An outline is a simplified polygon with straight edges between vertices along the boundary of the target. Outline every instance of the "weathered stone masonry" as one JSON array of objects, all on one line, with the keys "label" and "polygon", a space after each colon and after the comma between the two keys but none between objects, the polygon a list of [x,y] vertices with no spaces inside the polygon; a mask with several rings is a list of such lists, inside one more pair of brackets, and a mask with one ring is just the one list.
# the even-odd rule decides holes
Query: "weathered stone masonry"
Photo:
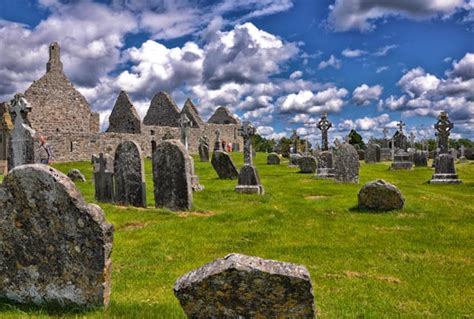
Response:
[{"label": "weathered stone masonry", "polygon": [[178,122],[180,113],[186,113],[193,123],[189,131],[189,151],[195,154],[198,150],[199,138],[203,135],[207,135],[213,144],[216,129],[220,128],[222,141],[238,144],[237,149],[241,149],[242,139],[237,133],[239,122],[226,108],[219,108],[207,123],[201,119],[192,101],[188,99],[180,112],[178,108],[170,95],[164,92],[157,93],[153,98],[143,122],[137,123],[136,111],[125,92],[120,92],[114,109],[109,119],[111,125],[106,132],[100,132],[99,114],[92,111],[85,97],[77,91],[64,73],[62,63],[60,59],[60,48],[58,43],[54,42],[49,46],[49,60],[46,66],[46,73],[25,91],[25,95],[32,108],[29,118],[32,128],[46,137],[53,150],[54,156],[53,160],[57,162],[90,160],[92,154],[104,153],[113,155],[118,144],[130,140],[139,144],[146,156],[151,156],[152,151],[161,141],[163,136],[168,132],[178,140],[180,136]]}]

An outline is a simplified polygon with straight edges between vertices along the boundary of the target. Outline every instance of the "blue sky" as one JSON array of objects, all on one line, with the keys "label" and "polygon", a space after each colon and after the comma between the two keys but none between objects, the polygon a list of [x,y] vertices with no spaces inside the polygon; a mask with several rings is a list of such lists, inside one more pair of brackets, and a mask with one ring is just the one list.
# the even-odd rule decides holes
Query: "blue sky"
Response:
[{"label": "blue sky", "polygon": [[293,128],[312,141],[321,139],[315,123],[325,111],[335,127],[330,133],[331,139],[343,137],[353,127],[365,137],[381,137],[384,126],[394,133],[396,121],[404,119],[408,131],[414,131],[418,138],[434,137],[432,126],[439,111],[447,111],[456,125],[452,136],[474,138],[474,0],[242,0],[198,1],[176,0],[112,0],[108,1],[0,0],[0,100],[9,100],[15,93],[24,91],[30,83],[44,74],[48,44],[53,41],[60,42],[65,72],[95,110],[101,113],[102,128],[107,128],[107,119],[121,88],[129,93],[140,114],[144,115],[154,94],[161,90],[169,91],[181,107],[188,96],[195,102],[203,118],[207,119],[218,106],[227,106],[242,119],[252,121],[258,128],[258,132],[267,137],[289,136]]}]

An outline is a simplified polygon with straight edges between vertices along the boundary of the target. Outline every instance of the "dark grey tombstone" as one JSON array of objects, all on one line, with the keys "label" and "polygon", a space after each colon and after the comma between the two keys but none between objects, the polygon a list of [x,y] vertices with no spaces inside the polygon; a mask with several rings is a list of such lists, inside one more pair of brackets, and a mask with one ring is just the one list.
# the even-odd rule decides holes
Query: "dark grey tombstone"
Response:
[{"label": "dark grey tombstone", "polygon": [[49,304],[59,306],[83,308],[108,305],[111,286],[113,226],[106,221],[104,213],[99,206],[86,203],[80,192],[67,176],[48,166],[41,164],[31,164],[16,167],[7,175],[0,186],[0,299],[8,299],[15,303],[38,305]]},{"label": "dark grey tombstone", "polygon": [[365,163],[369,164],[378,162],[377,159],[377,155],[379,155],[379,159],[380,157],[380,146],[377,144],[371,142],[371,143],[368,144],[365,153]]},{"label": "dark grey tombstone", "polygon": [[267,164],[270,165],[280,165],[280,158],[278,154],[274,152],[267,154]]},{"label": "dark grey tombstone", "polygon": [[218,259],[184,275],[177,280],[174,286],[174,292],[188,318],[315,318],[314,298],[310,275],[305,266],[237,254],[230,254],[222,259]]},{"label": "dark grey tombstone", "polygon": [[360,166],[358,154],[354,147],[348,143],[343,143],[338,146],[336,150],[334,170],[334,177],[336,181],[350,183],[359,183],[359,170]]},{"label": "dark grey tombstone", "polygon": [[426,151],[417,150],[413,155],[413,161],[415,166],[418,167],[427,167],[428,165],[428,155]]},{"label": "dark grey tombstone", "polygon": [[113,164],[113,158],[109,155],[100,153],[98,157],[94,155],[92,157],[92,161],[91,161],[94,166],[94,173],[93,173],[95,189],[95,199],[100,202],[114,202],[114,186],[113,177],[114,173]]},{"label": "dark grey tombstone", "polygon": [[200,139],[198,149],[199,154],[201,163],[202,162],[209,162],[210,157],[209,148],[209,138],[208,140],[207,136],[202,136]]},{"label": "dark grey tombstone", "polygon": [[157,150],[153,155],[153,174],[155,205],[157,207],[164,207],[173,210],[188,210],[192,208],[193,197],[192,192],[191,167],[190,158],[183,144],[176,140],[168,140],[162,142],[158,145]]},{"label": "dark grey tombstone", "polygon": [[23,94],[16,94],[14,98],[10,103],[10,113],[13,124],[13,129],[10,131],[8,145],[8,158],[7,160],[8,170],[10,170],[17,166],[27,164],[31,164],[35,162],[34,145],[34,141],[35,131],[30,126],[27,115],[31,110],[31,106],[27,101]]},{"label": "dark grey tombstone", "polygon": [[211,160],[212,165],[218,175],[220,179],[236,179],[238,176],[238,172],[235,165],[232,160],[229,154],[223,151],[218,150],[213,152]]},{"label": "dark grey tombstone", "polygon": [[141,150],[138,144],[132,141],[127,141],[118,145],[115,153],[114,164],[115,196],[115,202],[122,205],[129,205],[137,207],[146,207],[146,192],[144,172],[144,164]]},{"label": "dark grey tombstone", "polygon": [[322,178],[333,178],[334,176],[333,154],[332,151],[323,151],[318,153],[317,160],[317,166],[316,173],[315,177]]},{"label": "dark grey tombstone", "polygon": [[448,114],[445,112],[441,112],[438,117],[438,120],[434,127],[437,132],[436,133],[438,143],[438,147],[440,150],[440,154],[447,154],[449,151],[449,140],[450,132],[453,128],[454,127],[453,123],[449,120]]},{"label": "dark grey tombstone", "polygon": [[300,158],[301,158],[301,155],[296,153],[290,153],[289,156],[289,167],[298,167],[298,163]]},{"label": "dark grey tombstone", "polygon": [[316,171],[317,166],[316,159],[312,156],[303,156],[299,159],[298,164],[298,165],[300,169],[300,173],[315,173]]},{"label": "dark grey tombstone", "polygon": [[390,168],[392,170],[408,170],[412,169],[413,165],[411,154],[407,152],[402,149],[400,149],[395,152],[393,161]]},{"label": "dark grey tombstone", "polygon": [[437,158],[435,173],[432,178],[429,182],[431,184],[459,184],[463,182],[458,179],[458,175],[456,173],[455,166],[455,162],[453,156],[446,154],[440,154]]},{"label": "dark grey tombstone", "polygon": [[365,160],[365,156],[366,152],[364,150],[360,149],[358,150],[357,150],[359,158],[359,160]]}]

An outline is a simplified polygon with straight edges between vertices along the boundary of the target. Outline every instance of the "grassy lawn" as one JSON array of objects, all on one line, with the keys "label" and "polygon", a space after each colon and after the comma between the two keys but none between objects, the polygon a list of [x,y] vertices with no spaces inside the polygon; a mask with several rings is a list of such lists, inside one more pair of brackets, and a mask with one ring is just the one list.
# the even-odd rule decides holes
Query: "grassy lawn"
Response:
[{"label": "grassy lawn", "polygon": [[[194,211],[177,213],[154,208],[151,162],[146,160],[148,210],[101,204],[108,221],[115,225],[111,303],[109,308],[81,312],[22,307],[0,304],[0,317],[36,317],[61,316],[68,317],[183,318],[184,314],[171,288],[179,276],[216,258],[235,252],[306,265],[311,273],[318,315],[322,318],[357,317],[377,318],[384,317],[424,317],[428,316],[457,318],[474,316],[474,163],[458,164],[457,171],[464,183],[460,185],[430,185],[425,183],[432,175],[431,168],[417,168],[411,171],[388,171],[389,163],[366,165],[361,163],[360,185],[338,184],[330,180],[317,180],[310,174],[299,174],[297,169],[287,167],[287,160],[279,166],[266,166],[266,154],[258,154],[256,162],[266,192],[264,196],[235,194],[233,190],[237,181],[220,181],[209,163],[202,163],[195,158],[196,170],[206,190],[194,194]],[[357,211],[357,194],[362,184],[380,177],[398,186],[406,198],[405,209],[381,214]],[[71,168],[78,168],[88,177],[88,182],[77,184],[86,199],[94,203],[94,191],[91,182],[91,166],[88,162],[59,164],[53,165],[65,173]],[[242,155],[233,153],[237,166],[242,165]]]}]

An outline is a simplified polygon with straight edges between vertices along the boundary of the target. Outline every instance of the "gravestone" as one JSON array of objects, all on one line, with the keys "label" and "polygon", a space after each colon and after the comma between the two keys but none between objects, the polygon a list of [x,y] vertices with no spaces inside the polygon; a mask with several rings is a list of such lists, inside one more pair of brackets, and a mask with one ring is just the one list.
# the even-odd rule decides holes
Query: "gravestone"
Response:
[{"label": "gravestone", "polygon": [[449,120],[448,114],[445,112],[441,112],[438,117],[438,119],[437,123],[435,123],[434,127],[436,131],[436,134],[438,142],[438,148],[440,148],[440,154],[447,154],[449,151],[449,140],[450,132],[453,128],[454,127],[453,123]]},{"label": "gravestone", "polygon": [[108,305],[111,285],[111,256],[113,236],[113,226],[106,222],[104,213],[99,206],[86,203],[80,192],[68,177],[55,169],[41,164],[31,164],[15,167],[6,177],[0,187],[0,298],[10,300],[16,303],[41,305],[46,304],[84,308]]},{"label": "gravestone", "polygon": [[312,156],[308,156],[303,156],[299,159],[298,164],[300,171],[300,173],[315,173],[316,171],[317,166],[316,159]]},{"label": "gravestone", "polygon": [[459,162],[461,163],[463,163],[467,162],[467,159],[465,155],[465,149],[464,145],[461,145],[460,150],[460,155]]},{"label": "gravestone", "polygon": [[220,129],[216,129],[215,132],[215,138],[214,149],[212,150],[217,151],[221,150],[225,151],[226,150],[222,149],[221,132],[221,130]]},{"label": "gravestone", "polygon": [[239,135],[243,137],[244,145],[244,164],[241,169],[239,173],[238,180],[238,184],[235,188],[235,191],[239,193],[252,194],[264,194],[264,188],[261,184],[260,179],[258,172],[256,168],[252,162],[252,152],[251,137],[256,134],[256,129],[246,120],[239,129]]},{"label": "gravestone", "polygon": [[388,136],[388,129],[384,127],[383,132],[384,136],[381,147],[380,152],[380,161],[387,161],[392,159],[390,147],[390,140]]},{"label": "gravestone", "polygon": [[395,186],[383,180],[377,180],[365,184],[361,189],[358,194],[358,207],[364,209],[386,211],[398,209],[402,209],[404,205],[405,200],[402,194],[399,189]]},{"label": "gravestone", "polygon": [[296,130],[293,130],[293,132],[290,138],[292,140],[292,144],[291,151],[289,155],[289,167],[296,167],[298,166],[298,162],[302,155],[298,154],[298,145],[299,137]]},{"label": "gravestone", "polygon": [[174,293],[188,318],[315,318],[314,299],[313,290],[309,273],[306,267],[294,264],[248,256],[237,254],[230,254],[222,259],[218,259],[188,273],[179,278],[174,285]]},{"label": "gravestone", "polygon": [[359,183],[359,171],[360,165],[357,152],[354,147],[350,144],[346,142],[346,143],[341,144],[337,147],[335,156],[334,173],[334,177],[336,181],[348,183]]},{"label": "gravestone", "polygon": [[458,158],[458,151],[454,148],[450,148],[449,153],[452,157],[453,155],[454,160],[457,160]]},{"label": "gravestone", "polygon": [[267,164],[270,165],[280,165],[280,159],[279,155],[275,152],[274,152],[267,154]]},{"label": "gravestone", "polygon": [[317,166],[316,173],[315,177],[322,178],[334,178],[334,174],[333,155],[332,151],[323,151],[318,153],[317,160]]},{"label": "gravestone", "polygon": [[317,128],[321,130],[322,138],[322,150],[326,152],[329,148],[328,139],[328,130],[332,127],[332,123],[327,119],[327,113],[323,114],[320,120],[317,125]]},{"label": "gravestone", "polygon": [[238,178],[239,173],[238,172],[235,165],[232,160],[228,153],[220,150],[217,150],[212,153],[211,163],[214,169],[218,175],[220,179],[234,179]]},{"label": "gravestone", "polygon": [[372,141],[368,143],[367,148],[365,152],[365,163],[369,163],[367,164],[373,163],[380,162],[380,145],[377,144]]},{"label": "gravestone", "polygon": [[146,207],[146,192],[144,172],[144,164],[141,150],[138,144],[132,141],[126,141],[119,144],[115,152],[114,165],[115,195],[115,202],[122,205],[129,205],[137,207]]},{"label": "gravestone", "polygon": [[114,187],[113,176],[114,172],[113,163],[113,159],[110,155],[101,153],[100,152],[99,157],[93,154],[91,162],[94,166],[94,171],[93,175],[95,187],[95,199],[100,202],[114,202]]},{"label": "gravestone", "polygon": [[412,169],[413,165],[411,154],[407,152],[402,149],[400,149],[395,152],[393,161],[390,168],[392,170],[408,170]]},{"label": "gravestone", "polygon": [[298,165],[299,160],[301,157],[301,155],[300,154],[290,153],[289,156],[289,167],[297,167]]},{"label": "gravestone", "polygon": [[408,139],[405,134],[404,136],[403,129],[404,125],[405,127],[405,123],[402,121],[400,121],[397,125],[399,128],[399,130],[394,134],[393,139],[393,144],[396,149],[401,149],[406,151],[408,147]]},{"label": "gravestone", "polygon": [[209,140],[207,136],[205,135],[204,135],[200,137],[199,142],[198,150],[201,162],[209,162],[209,157],[210,159],[209,152]]},{"label": "gravestone", "polygon": [[173,210],[190,210],[192,207],[193,197],[192,193],[191,166],[190,157],[183,144],[175,139],[161,142],[157,147],[157,151],[153,155],[153,174],[155,205],[157,207],[164,207]]},{"label": "gravestone", "polygon": [[432,179],[428,182],[431,184],[459,184],[463,182],[458,179],[458,175],[456,173],[455,166],[455,162],[453,156],[446,154],[440,154],[437,159],[435,170],[435,174],[433,174]]},{"label": "gravestone", "polygon": [[85,177],[79,169],[72,169],[68,171],[67,176],[73,181],[77,181],[86,182],[86,178]]},{"label": "gravestone", "polygon": [[192,157],[188,152],[188,142],[189,128],[192,124],[192,122],[187,116],[185,112],[182,112],[178,122],[180,129],[180,141],[184,146],[187,152],[189,159],[189,166],[191,170],[191,177],[192,187],[193,191],[202,191],[205,187],[199,183],[199,177],[195,174],[194,161]]},{"label": "gravestone", "polygon": [[413,155],[413,160],[415,167],[427,167],[428,163],[428,155],[426,151],[417,150]]},{"label": "gravestone", "polygon": [[366,154],[365,150],[361,149],[357,150],[357,151],[359,158],[359,160],[365,160],[365,154]]},{"label": "gravestone", "polygon": [[10,132],[9,136],[8,151],[8,161],[7,159],[8,170],[10,170],[17,166],[25,164],[31,164],[35,162],[34,147],[34,143],[35,131],[30,126],[27,115],[31,110],[31,106],[27,101],[23,94],[18,93],[10,103],[10,113],[13,124],[13,128]]}]

